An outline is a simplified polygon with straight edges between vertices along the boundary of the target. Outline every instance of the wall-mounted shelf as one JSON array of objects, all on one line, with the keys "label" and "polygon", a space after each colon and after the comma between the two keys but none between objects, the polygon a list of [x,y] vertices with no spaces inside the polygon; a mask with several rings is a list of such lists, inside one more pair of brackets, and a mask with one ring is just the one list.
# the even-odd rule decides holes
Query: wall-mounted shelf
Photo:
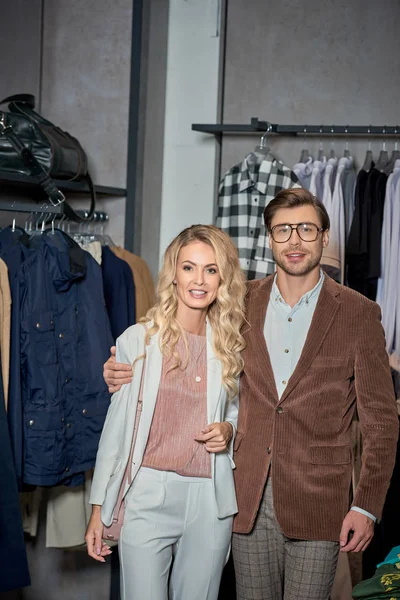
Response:
[{"label": "wall-mounted shelf", "polygon": [[285,125],[275,124],[253,117],[249,124],[192,124],[192,130],[217,135],[224,134],[253,133],[261,133],[266,132],[275,134],[292,136],[299,135],[328,135],[332,136],[341,135],[363,136],[365,135],[382,137],[387,135],[400,137],[400,126],[388,126],[384,125],[380,126],[366,125],[362,126],[342,125]]},{"label": "wall-mounted shelf", "polygon": [[[21,188],[25,188],[27,192],[37,189],[39,193],[43,194],[43,193],[39,185],[33,177],[22,174],[0,172],[0,191],[3,192],[5,186],[15,186]],[[55,180],[54,181],[57,187],[62,191],[74,193],[90,193],[88,185],[85,181],[77,181]],[[94,187],[97,194],[117,196],[126,196],[126,189],[122,188],[95,185]]]},{"label": "wall-mounted shelf", "polygon": [[[0,211],[27,212],[44,212],[54,214],[64,214],[64,204],[62,203],[57,206],[52,205],[42,188],[33,177],[22,174],[0,172]],[[66,194],[68,201],[73,194],[90,194],[90,190],[88,184],[84,181],[80,182],[76,181],[54,180],[57,187]],[[126,189],[113,187],[95,185],[96,195],[126,197]]]}]

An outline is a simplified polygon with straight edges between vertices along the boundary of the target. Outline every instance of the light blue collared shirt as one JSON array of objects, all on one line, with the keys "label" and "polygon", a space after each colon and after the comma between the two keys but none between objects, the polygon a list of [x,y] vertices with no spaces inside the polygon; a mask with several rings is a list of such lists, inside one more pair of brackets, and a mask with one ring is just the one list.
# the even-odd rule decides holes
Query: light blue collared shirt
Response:
[{"label": "light blue collared shirt", "polygon": [[[314,288],[302,296],[294,307],[290,307],[283,298],[278,288],[275,276],[267,309],[264,327],[264,334],[271,362],[279,398],[281,398],[287,384],[297,365],[303,349],[322,287],[325,275],[321,269],[319,281]],[[376,521],[376,517],[361,508],[352,506],[352,509],[365,515]]]},{"label": "light blue collared shirt", "polygon": [[270,357],[279,398],[281,397],[288,381],[295,369],[301,354],[308,332],[323,283],[324,279],[324,274],[321,269],[320,278],[316,286],[304,295],[292,309],[283,299],[276,282],[276,275],[272,288],[264,326],[264,333]]}]

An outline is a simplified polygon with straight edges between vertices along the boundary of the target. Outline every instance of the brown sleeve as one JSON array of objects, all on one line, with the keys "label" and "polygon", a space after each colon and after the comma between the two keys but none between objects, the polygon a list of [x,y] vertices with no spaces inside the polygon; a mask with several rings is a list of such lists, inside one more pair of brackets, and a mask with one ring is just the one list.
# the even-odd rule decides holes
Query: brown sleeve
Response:
[{"label": "brown sleeve", "polygon": [[155,301],[155,288],[153,279],[149,268],[146,262],[139,256],[141,263],[142,276],[145,283],[147,292],[149,305],[148,308],[150,308],[154,305]]},{"label": "brown sleeve", "polygon": [[356,490],[353,505],[364,509],[380,519],[395,460],[399,425],[392,381],[387,353],[385,349],[385,341],[383,328],[380,321],[381,315],[379,307],[375,302],[366,313],[364,325],[357,342],[355,364],[355,385],[357,397],[357,405],[363,442],[362,463],[360,477]]}]

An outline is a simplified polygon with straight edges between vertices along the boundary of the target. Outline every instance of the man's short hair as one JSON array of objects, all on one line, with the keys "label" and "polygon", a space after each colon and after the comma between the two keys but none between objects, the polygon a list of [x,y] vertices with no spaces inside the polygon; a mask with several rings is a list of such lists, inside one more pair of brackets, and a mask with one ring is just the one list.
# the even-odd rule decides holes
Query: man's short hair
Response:
[{"label": "man's short hair", "polygon": [[310,205],[316,209],[321,221],[321,226],[324,230],[328,230],[330,227],[330,221],[329,216],[322,202],[308,190],[300,188],[291,188],[280,191],[275,197],[266,207],[264,211],[264,221],[267,231],[270,231],[272,220],[278,210],[286,208],[296,208],[301,206]]}]

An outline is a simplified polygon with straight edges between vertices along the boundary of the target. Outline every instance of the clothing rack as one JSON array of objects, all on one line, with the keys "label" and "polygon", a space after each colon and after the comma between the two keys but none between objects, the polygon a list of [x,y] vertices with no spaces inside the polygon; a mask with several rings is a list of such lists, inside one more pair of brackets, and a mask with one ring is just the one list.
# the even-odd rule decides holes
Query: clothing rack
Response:
[{"label": "clothing rack", "polygon": [[[86,222],[89,224],[94,223],[102,223],[106,224],[109,220],[109,216],[107,212],[101,211],[95,211],[92,216],[91,220]],[[86,219],[88,216],[88,211],[84,210],[76,210],[75,212],[82,217]]]},{"label": "clothing rack", "polygon": [[[64,212],[64,204],[60,204],[55,206],[48,202],[37,203],[18,199],[18,200],[0,200],[0,211],[18,212],[25,213],[39,213],[44,215],[49,214],[54,215],[54,218],[65,217]],[[108,213],[101,211],[95,211],[92,216],[91,220],[86,223],[101,223],[106,224],[109,219]],[[75,210],[76,213],[83,218],[87,219],[88,215],[88,211],[84,210]]]},{"label": "clothing rack", "polygon": [[400,126],[386,126],[364,125],[360,126],[344,125],[287,125],[275,124],[253,117],[249,124],[192,124],[192,130],[217,135],[223,134],[252,133],[271,133],[281,135],[293,136],[300,135],[304,136],[311,135],[327,135],[331,136],[342,135],[363,136],[368,135],[381,137],[384,136],[400,136]]}]

